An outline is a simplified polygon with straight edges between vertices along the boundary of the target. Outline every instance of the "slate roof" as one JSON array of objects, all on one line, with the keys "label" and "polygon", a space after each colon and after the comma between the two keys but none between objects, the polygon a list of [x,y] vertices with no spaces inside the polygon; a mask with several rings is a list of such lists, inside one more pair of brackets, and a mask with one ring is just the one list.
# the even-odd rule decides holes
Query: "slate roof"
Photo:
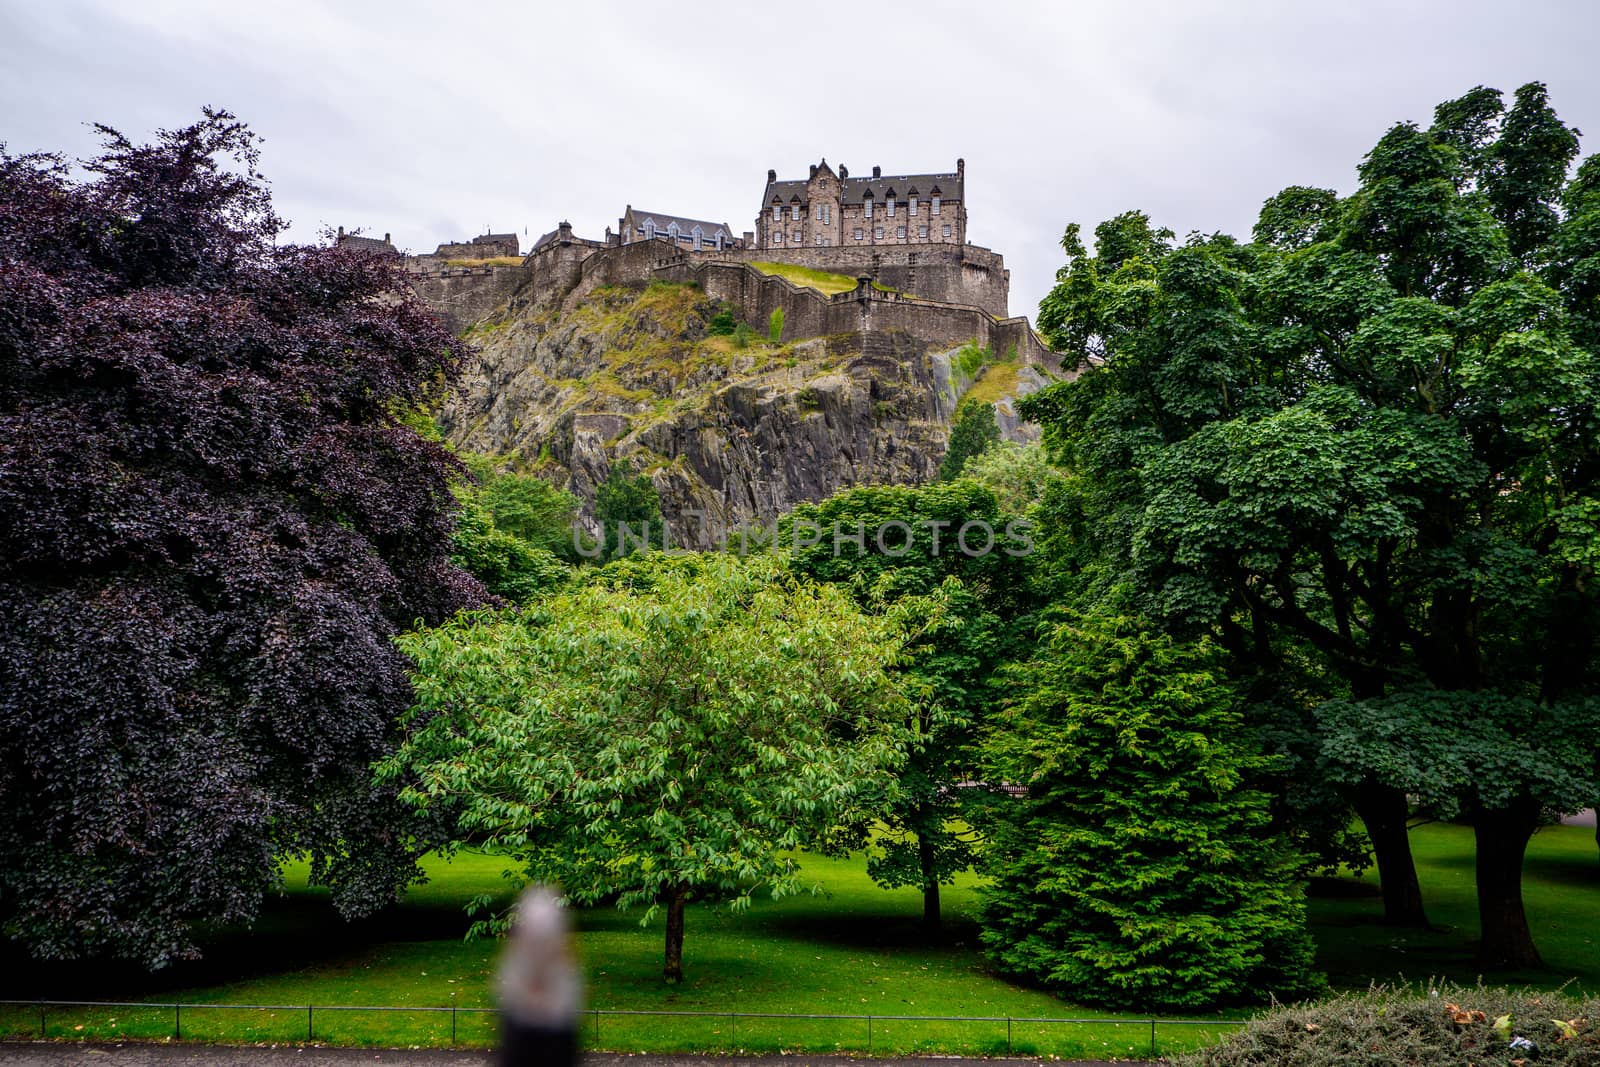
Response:
[{"label": "slate roof", "polygon": [[489,234],[477,236],[472,239],[472,244],[488,244],[515,243],[519,241],[518,235],[510,233],[502,234]]},{"label": "slate roof", "polygon": [[696,226],[701,229],[702,239],[714,241],[719,230],[724,236],[725,240],[732,240],[733,232],[727,224],[635,209],[630,207],[634,228],[642,228],[647,219],[654,219],[656,233],[665,237],[672,223],[676,223],[680,237],[689,237]]},{"label": "slate roof", "polygon": [[[905,201],[913,192],[922,200],[937,195],[946,201],[964,200],[963,175],[951,172],[938,174],[890,175],[877,178],[852,176],[841,180],[841,204],[859,206],[870,189],[874,203],[883,203],[892,191],[897,200]],[[763,197],[763,209],[770,209],[776,196],[778,202],[786,206],[797,200],[803,204],[808,203],[808,182],[804,180],[778,180],[767,184]]]},{"label": "slate roof", "polygon": [[541,235],[534,243],[530,252],[540,250],[548,244],[553,243],[560,232],[558,228]]}]

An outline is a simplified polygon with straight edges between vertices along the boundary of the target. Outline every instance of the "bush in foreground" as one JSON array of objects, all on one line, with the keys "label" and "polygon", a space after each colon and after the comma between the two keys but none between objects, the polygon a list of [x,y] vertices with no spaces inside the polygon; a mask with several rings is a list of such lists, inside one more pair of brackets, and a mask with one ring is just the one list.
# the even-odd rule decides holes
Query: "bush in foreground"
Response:
[{"label": "bush in foreground", "polygon": [[1276,1008],[1219,1044],[1178,1059],[1176,1064],[1215,1067],[1262,1064],[1315,1066],[1360,1063],[1370,1067],[1474,1064],[1479,1067],[1600,1064],[1600,998],[1579,999],[1556,993],[1445,985],[1424,992],[1379,987],[1365,993],[1334,996],[1309,1006]]}]

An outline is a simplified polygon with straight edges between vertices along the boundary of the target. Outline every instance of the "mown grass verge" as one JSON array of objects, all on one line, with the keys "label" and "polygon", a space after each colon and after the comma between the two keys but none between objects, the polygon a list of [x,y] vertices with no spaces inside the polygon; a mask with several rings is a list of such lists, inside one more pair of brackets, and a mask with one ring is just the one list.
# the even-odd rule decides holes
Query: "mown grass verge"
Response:
[{"label": "mown grass verge", "polygon": [[[805,868],[825,892],[777,901],[759,900],[744,914],[704,905],[690,908],[685,949],[686,983],[676,988],[661,984],[661,922],[640,928],[637,914],[594,908],[579,913],[579,949],[589,978],[589,1005],[603,1009],[721,1013],[695,1016],[601,1016],[598,1047],[627,1051],[868,1052],[879,1054],[929,1052],[996,1055],[1007,1049],[1007,1019],[1099,1018],[1097,1023],[1010,1023],[1010,1049],[1017,1054],[1101,1058],[1149,1055],[1150,1025],[1143,1018],[1088,1011],[1041,992],[1015,986],[989,973],[976,943],[974,886],[969,879],[946,891],[946,931],[929,943],[920,930],[920,896],[912,890],[883,891],[866,880],[863,862],[805,857]],[[480,893],[511,896],[501,857],[463,852],[450,861],[429,859],[430,880],[385,914],[360,924],[341,923],[321,891],[305,889],[303,867],[288,871],[288,886],[252,930],[216,930],[204,960],[152,976],[105,968],[46,968],[12,959],[5,988],[10,997],[277,1005],[265,1010],[184,1009],[184,1038],[247,1043],[306,1040],[306,1005],[490,1008],[496,944],[461,940],[468,923],[461,904]],[[1322,963],[1339,986],[1363,988],[1372,980],[1476,979],[1469,946],[1476,931],[1470,828],[1432,824],[1414,831],[1417,861],[1435,931],[1398,931],[1381,926],[1379,901],[1359,891],[1373,880],[1341,879],[1310,902]],[[1591,831],[1561,826],[1539,833],[1530,849],[1526,894],[1531,921],[1550,969],[1508,979],[1548,989],[1572,980],[1571,992],[1600,989],[1600,872]],[[311,1021],[315,1041],[353,1045],[448,1045],[452,1039],[450,1013],[354,1012],[317,1008]],[[51,1038],[167,1040],[174,1033],[171,1008],[52,1009],[45,1020]],[[1210,1026],[1157,1028],[1157,1051],[1174,1054],[1221,1038],[1230,1028],[1219,1015]],[[481,1045],[493,1041],[493,1016],[462,1011],[454,1019],[456,1044]],[[35,1008],[0,1010],[0,1035],[28,1039],[39,1032]],[[999,1022],[947,1023],[887,1016],[990,1016]],[[749,1018],[728,1013],[875,1017],[848,1019]]]}]

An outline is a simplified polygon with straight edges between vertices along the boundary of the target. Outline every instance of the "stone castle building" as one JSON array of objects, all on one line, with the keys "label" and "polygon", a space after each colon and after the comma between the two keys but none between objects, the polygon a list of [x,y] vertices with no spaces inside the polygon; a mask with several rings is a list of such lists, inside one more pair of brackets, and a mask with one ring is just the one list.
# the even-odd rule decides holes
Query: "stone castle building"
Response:
[{"label": "stone castle building", "polygon": [[807,180],[779,180],[776,171],[769,169],[753,245],[766,251],[813,247],[864,247],[938,244],[962,246],[966,241],[966,217],[964,191],[964,160],[958,158],[954,173],[884,176],[876,165],[869,177],[852,177],[842,164],[836,173],[824,159],[811,167]]},{"label": "stone castle building", "polygon": [[[834,169],[825,159],[812,166],[806,180],[781,180],[769,169],[754,230],[736,236],[726,223],[626,207],[615,232],[607,227],[603,240],[576,236],[567,221],[538,237],[524,256],[515,233],[486,234],[401,259],[414,288],[458,331],[507,302],[569,306],[598,285],[641,285],[653,280],[692,281],[746,312],[747,321],[764,330],[771,311],[782,309],[794,327],[836,332],[858,311],[876,323],[901,322],[928,340],[970,337],[1022,338],[1024,348],[1040,347],[1029,326],[1009,314],[1009,274],[999,253],[968,243],[964,160],[948,173],[884,175],[876,165],[869,176],[853,177],[844,165]],[[857,294],[824,297],[814,290],[774,276],[770,262],[790,264],[858,280]],[[394,253],[391,242],[345,235],[341,228],[340,243]]]},{"label": "stone castle building", "polygon": [[[629,204],[618,224],[619,243],[624,245],[651,240],[665,240],[677,246],[695,251],[711,249],[720,250],[735,247],[738,243],[727,224],[694,219],[688,217],[639,211]],[[608,228],[607,235],[609,244],[612,235]]]}]

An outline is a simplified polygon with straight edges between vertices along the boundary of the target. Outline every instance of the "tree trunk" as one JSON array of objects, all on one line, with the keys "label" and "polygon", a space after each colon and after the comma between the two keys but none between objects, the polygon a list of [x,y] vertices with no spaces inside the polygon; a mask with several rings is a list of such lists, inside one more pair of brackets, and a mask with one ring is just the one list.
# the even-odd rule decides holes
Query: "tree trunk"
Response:
[{"label": "tree trunk", "polygon": [[1519,970],[1543,966],[1527,921],[1521,890],[1521,874],[1527,844],[1538,825],[1539,805],[1527,800],[1518,800],[1506,809],[1478,809],[1473,820],[1476,843],[1476,881],[1480,920],[1479,966],[1492,970]]},{"label": "tree trunk", "polygon": [[1378,869],[1384,906],[1384,923],[1392,925],[1425,928],[1429,925],[1425,913],[1407,831],[1408,807],[1405,795],[1400,790],[1367,781],[1349,792],[1349,800],[1363,823],[1372,846]]},{"label": "tree trunk", "polygon": [[925,933],[930,934],[936,933],[940,929],[941,919],[940,889],[933,845],[925,835],[918,834],[918,847],[923,893],[923,924]]},{"label": "tree trunk", "polygon": [[687,882],[680,882],[670,890],[666,920],[664,978],[667,983],[677,984],[682,982],[682,951],[684,931],[684,911],[689,888]]}]

